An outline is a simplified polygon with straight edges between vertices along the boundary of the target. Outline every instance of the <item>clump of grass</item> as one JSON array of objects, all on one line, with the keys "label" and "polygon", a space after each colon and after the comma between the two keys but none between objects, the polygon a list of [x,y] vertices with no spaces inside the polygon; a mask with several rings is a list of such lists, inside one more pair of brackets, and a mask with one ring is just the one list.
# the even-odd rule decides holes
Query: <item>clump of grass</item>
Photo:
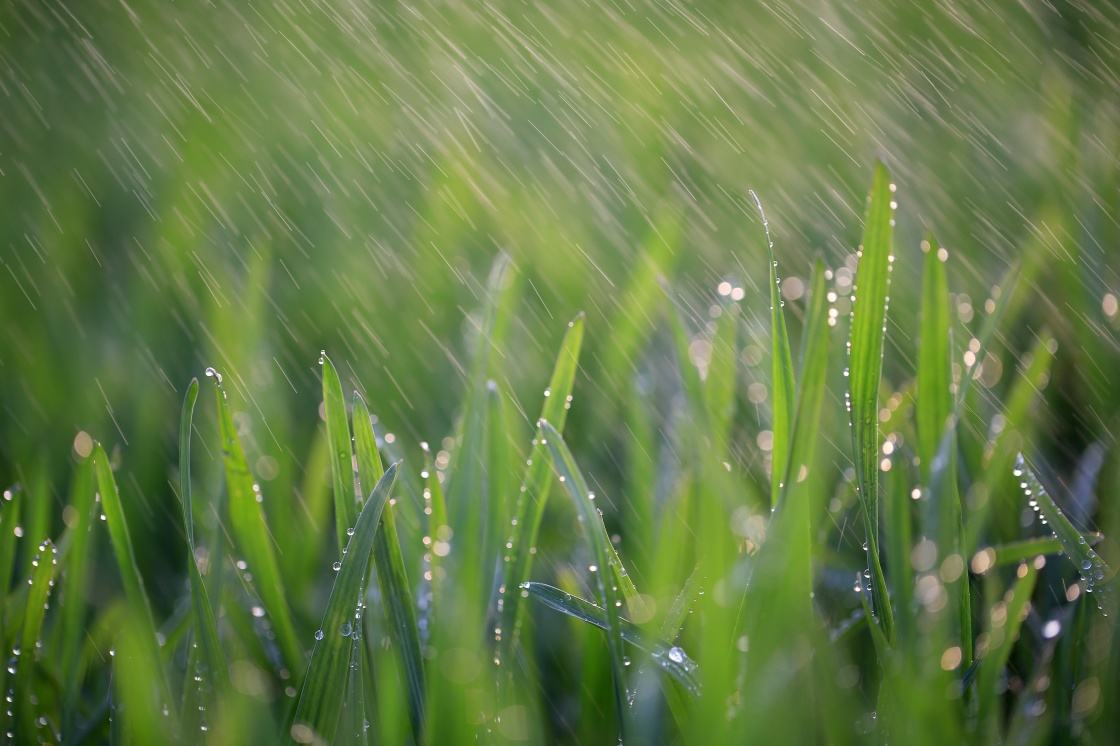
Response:
[{"label": "clump of grass", "polygon": [[[668,265],[670,250],[636,271],[622,301],[620,348],[604,356],[609,391],[624,391],[641,355],[672,394],[648,410],[633,386],[620,495],[591,489],[615,452],[564,426],[579,386],[586,317],[569,322],[536,418],[510,392],[516,361],[507,338],[519,286],[508,258],[495,263],[477,325],[462,412],[442,449],[388,436],[357,392],[348,405],[339,371],[325,351],[320,357],[323,427],[310,448],[304,494],[267,496],[250,467],[251,432],[237,414],[237,397],[214,369],[214,425],[197,436],[218,459],[225,478],[191,489],[197,379],[186,387],[179,428],[178,492],[186,578],[167,609],[151,602],[145,560],[152,554],[132,492],[120,492],[115,473],[129,457],[125,447],[112,459],[100,443],[78,469],[58,546],[48,541],[41,483],[6,493],[0,507],[0,573],[4,583],[0,635],[13,660],[0,679],[12,705],[3,726],[15,741],[293,741],[298,743],[662,741],[995,742],[1028,734],[1106,742],[1118,732],[1106,703],[1118,662],[1108,538],[1077,529],[1020,454],[1013,471],[1027,503],[996,493],[1009,477],[1016,446],[1031,445],[1028,413],[1054,355],[1046,337],[1009,383],[1007,401],[977,399],[975,385],[1001,325],[1010,323],[1027,284],[1008,281],[960,363],[950,299],[949,256],[931,236],[925,241],[915,369],[892,390],[883,362],[893,349],[888,306],[896,193],[885,167],[875,166],[854,283],[845,366],[833,357],[840,318],[826,263],[814,263],[804,305],[786,307],[766,219],[767,293],[768,402],[755,422],[741,406],[742,348],[758,331],[741,308],[746,293],[720,290],[702,323],[668,281],[659,307],[656,266]],[[95,573],[122,587],[86,607],[81,588]],[[667,339],[646,340],[636,316],[656,313],[667,319]],[[999,510],[1035,508],[1040,522],[1006,521]],[[106,565],[95,548],[103,525],[115,564]],[[831,395],[848,403],[842,418],[826,407]],[[985,412],[999,414],[1002,429],[983,428]],[[60,577],[65,605],[47,603]],[[862,525],[858,542],[849,542],[848,521]],[[557,483],[569,499],[547,500]]]}]

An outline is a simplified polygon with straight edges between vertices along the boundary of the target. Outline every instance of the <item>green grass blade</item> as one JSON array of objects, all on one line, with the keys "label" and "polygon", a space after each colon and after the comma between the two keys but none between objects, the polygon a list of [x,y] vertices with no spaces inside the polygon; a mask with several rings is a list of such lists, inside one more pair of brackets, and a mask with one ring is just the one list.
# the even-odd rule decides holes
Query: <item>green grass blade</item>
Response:
[{"label": "green grass blade", "polygon": [[319,358],[322,369],[322,391],[325,417],[331,454],[330,458],[336,520],[336,531],[339,550],[348,542],[347,531],[353,527],[358,514],[358,503],[355,495],[351,441],[345,402],[340,380],[333,364],[325,353],[321,353]]},{"label": "green grass blade", "polygon": [[57,563],[57,549],[48,538],[38,546],[31,562],[28,593],[24,607],[22,629],[19,639],[19,653],[13,690],[16,694],[16,729],[26,741],[30,742],[33,734],[37,734],[35,740],[40,742],[53,740],[49,730],[46,735],[39,733],[42,729],[38,721],[41,714],[31,693],[39,690],[33,680],[40,636]]},{"label": "green grass blade", "polygon": [[621,603],[612,570],[616,566],[617,558],[609,541],[601,514],[583,476],[561,435],[548,421],[542,420],[539,425],[552,455],[552,460],[558,476],[575,505],[581,526],[591,547],[596,566],[592,573],[597,594],[606,614],[606,626],[612,673],[615,708],[623,742],[627,731],[626,722],[628,709],[619,607]]},{"label": "green grass blade", "polygon": [[91,463],[88,458],[82,460],[77,467],[71,492],[74,521],[70,528],[70,541],[64,557],[64,568],[60,591],[61,639],[60,670],[63,678],[62,727],[64,739],[72,737],[82,680],[81,651],[86,636],[87,612],[86,596],[90,572],[93,568],[94,533],[93,529],[97,522],[98,507],[94,499],[95,492]]},{"label": "green grass blade", "polygon": [[1075,566],[1084,583],[1084,589],[1089,593],[1095,593],[1097,607],[1106,614],[1113,610],[1107,607],[1111,601],[1113,574],[1108,564],[1090,545],[1089,539],[1077,529],[1064,514],[1047,492],[1021,454],[1017,458],[1013,475],[1021,480],[1020,486],[1030,505],[1041,517],[1042,521],[1062,546],[1062,551]]},{"label": "green grass blade", "polygon": [[142,646],[143,653],[159,673],[156,681],[164,706],[174,708],[166,672],[158,662],[162,660],[150,604],[142,582],[118,489],[106,454],[100,443],[96,443],[92,456],[96,479],[110,539],[128,604],[137,629],[137,644]]},{"label": "green grass blade", "polygon": [[853,440],[853,451],[860,505],[863,513],[868,549],[868,560],[873,586],[873,606],[887,639],[893,636],[893,615],[879,559],[878,545],[879,459],[878,394],[881,380],[891,266],[893,261],[892,244],[894,201],[893,196],[894,187],[884,166],[877,162],[869,195],[857,272],[853,288],[848,371],[849,384],[848,403]]},{"label": "green grass blade", "polygon": [[[954,554],[966,560],[962,510],[956,475],[956,429],[950,417],[954,408],[950,386],[951,362],[950,301],[945,263],[947,255],[930,234],[923,247],[925,253],[920,314],[921,326],[918,353],[917,395],[915,416],[918,430],[918,453],[922,483],[926,489],[930,520],[926,521],[942,557]],[[950,586],[951,603],[955,611],[962,652],[961,666],[966,669],[972,664],[973,654],[971,595],[968,574],[963,572]],[[948,462],[944,467],[945,475],[934,483],[931,477],[944,441],[948,443]]]},{"label": "green grass blade", "polygon": [[393,464],[377,483],[353,527],[319,630],[315,633],[316,641],[300,693],[291,730],[293,740],[306,743],[305,734],[309,733],[329,744],[335,737],[346,694],[351,658],[353,651],[352,636],[360,627],[360,618],[377,526],[394,482],[398,464]]},{"label": "green grass blade", "polygon": [[[415,740],[419,743],[425,716],[425,692],[424,673],[419,632],[414,603],[401,552],[394,513],[394,506],[390,503],[385,506],[374,542],[374,566],[391,631],[406,679],[410,722]],[[377,484],[384,472],[377,448],[371,417],[364,401],[355,393],[353,421],[360,485]]]},{"label": "green grass blade", "polygon": [[[697,664],[689,658],[683,649],[661,639],[651,639],[638,626],[620,617],[619,622],[622,639],[635,647],[648,653],[656,666],[677,681],[691,694],[699,696],[700,690]],[[599,606],[553,586],[536,582],[527,582],[520,587],[531,596],[550,608],[605,630],[609,629],[605,611]]]},{"label": "green grass blade", "polygon": [[7,639],[7,631],[4,627],[4,621],[12,593],[11,585],[20,534],[17,529],[21,532],[20,517],[24,494],[23,489],[17,488],[4,491],[3,501],[0,505],[0,601],[0,640]]},{"label": "green grass blade", "polygon": [[[1032,559],[1040,555],[1055,555],[1063,552],[1063,545],[1056,536],[1039,537],[1006,543],[984,548],[978,554],[986,555],[977,561],[977,567],[988,568],[994,566],[1004,566]],[[1095,546],[1103,537],[1100,533],[1084,535],[1090,546]]]},{"label": "green grass blade", "polygon": [[297,638],[285,594],[284,585],[276,559],[272,539],[264,513],[260,488],[254,480],[239,436],[233,422],[226,391],[218,374],[214,372],[212,376],[216,382],[215,391],[227,489],[229,525],[234,540],[255,579],[264,609],[272,625],[286,664],[293,673],[303,669],[303,649]]},{"label": "green grass blade", "polygon": [[[529,580],[534,552],[552,481],[550,451],[538,429],[528,458],[518,494],[502,564],[502,580],[498,590],[497,612],[498,620],[494,633],[497,640],[496,658],[499,662],[506,660],[515,644],[521,620],[521,603],[520,584]],[[584,317],[582,313],[569,323],[556,360],[541,410],[541,418],[553,423],[558,430],[563,429],[571,399],[584,331]]]},{"label": "green grass blade", "polygon": [[197,378],[192,378],[183,401],[180,423],[179,442],[179,492],[189,555],[188,568],[195,637],[205,669],[200,675],[208,680],[216,697],[220,697],[228,685],[228,668],[218,635],[214,612],[196,561],[190,473],[190,443],[194,408],[198,397],[199,385]]},{"label": "green grass blade", "polygon": [[754,191],[750,191],[763,225],[767,246],[771,327],[772,442],[771,495],[771,505],[777,505],[783,482],[789,466],[794,418],[795,396],[795,380],[792,359],[792,353],[785,321],[778,268],[768,224],[760,199]]}]

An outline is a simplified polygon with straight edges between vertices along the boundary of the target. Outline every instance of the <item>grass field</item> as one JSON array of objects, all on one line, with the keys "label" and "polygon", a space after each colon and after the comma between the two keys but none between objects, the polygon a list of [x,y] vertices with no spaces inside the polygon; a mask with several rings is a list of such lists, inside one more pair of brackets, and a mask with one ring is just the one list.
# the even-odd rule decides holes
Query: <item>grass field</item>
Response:
[{"label": "grass field", "polygon": [[12,743],[1114,743],[1120,736],[1120,645],[1115,587],[1120,479],[1120,169],[1120,12],[1107,4],[797,3],[283,3],[13,2],[0,9],[0,596],[1,734]]}]

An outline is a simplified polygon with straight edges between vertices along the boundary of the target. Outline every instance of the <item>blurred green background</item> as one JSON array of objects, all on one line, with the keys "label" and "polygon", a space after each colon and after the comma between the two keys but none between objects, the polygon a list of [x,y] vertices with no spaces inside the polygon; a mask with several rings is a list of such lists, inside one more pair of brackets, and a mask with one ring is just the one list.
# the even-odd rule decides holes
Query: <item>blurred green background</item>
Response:
[{"label": "blurred green background", "polygon": [[[10,0],[0,9],[0,474],[6,484],[44,478],[60,517],[71,463],[93,437],[113,450],[147,576],[176,577],[182,568],[171,479],[178,408],[186,383],[211,365],[224,373],[266,495],[297,491],[319,417],[319,350],[325,348],[407,454],[450,433],[465,383],[468,344],[490,267],[501,251],[513,258],[521,296],[504,365],[526,434],[566,322],[580,310],[588,313],[587,343],[568,432],[576,454],[609,494],[622,479],[616,453],[626,401],[617,394],[641,373],[643,353],[612,359],[619,298],[651,260],[702,320],[721,280],[743,286],[746,326],[765,334],[765,240],[747,188],[756,189],[765,207],[784,276],[804,280],[814,255],[836,268],[852,264],[873,159],[883,158],[898,185],[899,219],[886,377],[898,385],[912,376],[920,238],[931,229],[951,252],[950,277],[962,323],[977,325],[992,286],[1031,247],[1039,247],[1027,301],[999,341],[1017,356],[1045,325],[1059,338],[1058,362],[1043,411],[1040,441],[1057,474],[1066,474],[1088,442],[1112,441],[1120,394],[1111,374],[1118,360],[1120,85],[1120,12],[1110,3],[800,2],[795,3],[619,2],[152,2]],[[740,412],[753,430],[766,427],[766,403],[753,401]],[[746,345],[743,390],[763,348]],[[659,316],[637,325],[656,348]],[[799,283],[786,283],[791,313],[798,319]],[[152,593],[165,605],[178,591],[156,584]],[[738,451],[748,467],[758,458],[749,441]],[[217,453],[208,475],[217,490]]]}]

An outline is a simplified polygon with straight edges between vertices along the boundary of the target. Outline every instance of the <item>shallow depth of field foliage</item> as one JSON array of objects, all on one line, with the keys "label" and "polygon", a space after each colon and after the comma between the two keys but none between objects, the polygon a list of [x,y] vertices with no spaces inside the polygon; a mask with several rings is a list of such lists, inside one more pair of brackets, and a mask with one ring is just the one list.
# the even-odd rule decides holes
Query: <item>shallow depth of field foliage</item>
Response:
[{"label": "shallow depth of field foliage", "polygon": [[0,678],[0,739],[18,743],[909,743],[1108,744],[1120,739],[1120,636],[1114,574],[1120,560],[1120,11],[1111,3],[581,1],[569,3],[12,0],[0,6]]}]

